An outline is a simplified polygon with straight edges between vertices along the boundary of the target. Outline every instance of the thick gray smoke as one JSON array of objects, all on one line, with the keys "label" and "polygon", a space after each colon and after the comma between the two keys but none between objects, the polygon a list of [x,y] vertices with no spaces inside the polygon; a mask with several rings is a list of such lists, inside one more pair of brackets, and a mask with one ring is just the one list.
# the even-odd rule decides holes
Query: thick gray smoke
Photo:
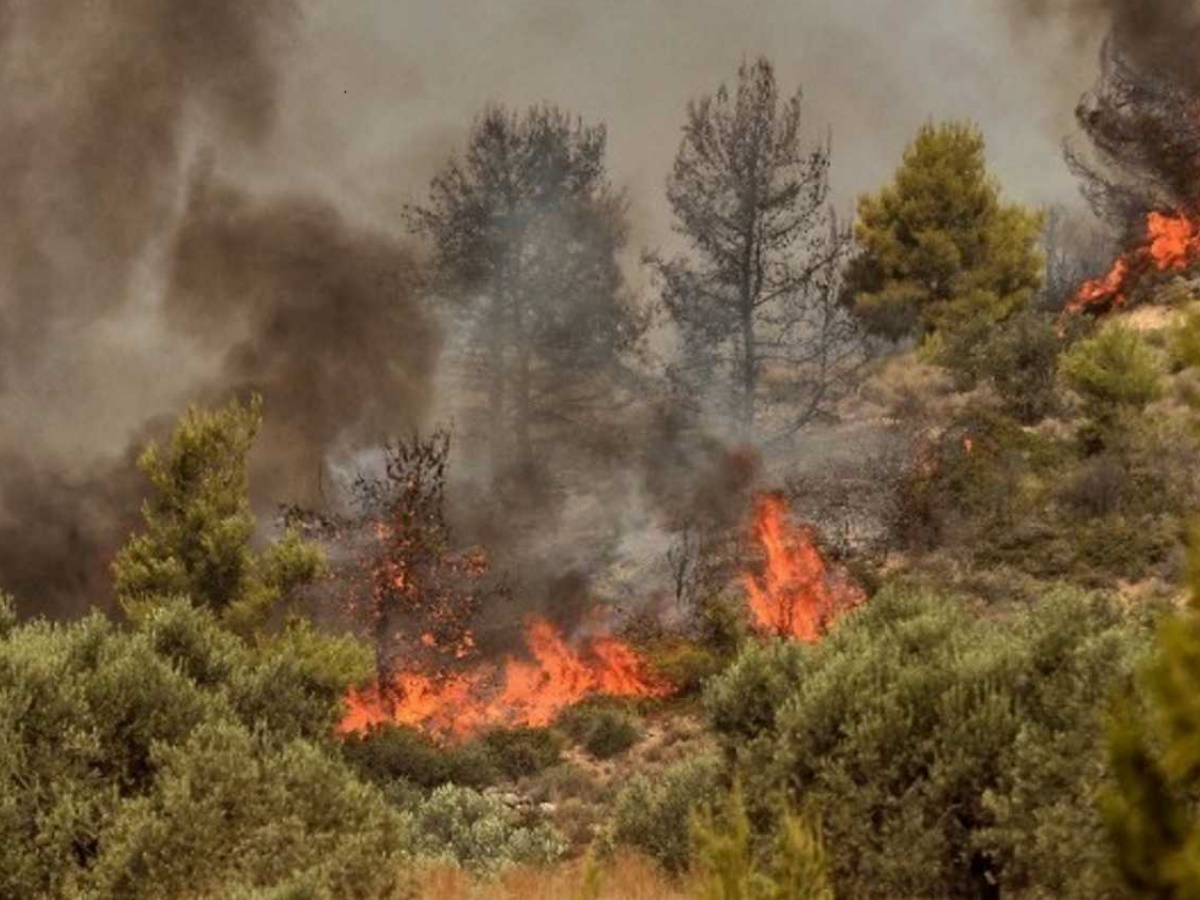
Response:
[{"label": "thick gray smoke", "polygon": [[291,0],[245,3],[227,0],[199,4],[178,0],[109,0],[81,5],[67,0],[9,1],[0,12],[0,123],[0,191],[7,217],[0,249],[4,319],[2,357],[10,380],[15,368],[38,364],[57,327],[89,325],[128,301],[135,262],[169,220],[189,122],[194,120],[219,140],[251,145],[261,142],[273,127],[277,101],[272,44],[282,39],[294,12]]},{"label": "thick gray smoke", "polygon": [[[629,257],[672,238],[663,191],[687,101],[730,79],[741,59],[765,53],[777,62],[782,86],[805,85],[810,138],[834,131],[834,187],[841,206],[887,178],[915,129],[931,117],[968,117],[985,125],[997,174],[1024,201],[1063,199],[1075,191],[1056,146],[1070,119],[1043,107],[1046,83],[1079,84],[1053,51],[1015,58],[1002,26],[1007,0],[855,0],[767,0],[752,7],[720,0],[656,0],[626,5],[500,0],[449,12],[446,4],[363,0],[319,4],[290,0],[0,0],[0,199],[7,218],[0,239],[0,586],[17,591],[28,609],[68,611],[101,595],[105,563],[135,519],[141,480],[128,466],[135,447],[167,426],[188,402],[221,399],[231,391],[261,390],[266,398],[267,429],[253,466],[261,500],[313,502],[328,456],[407,431],[424,418],[438,344],[437,329],[417,303],[410,255],[393,237],[403,205],[423,196],[429,178],[462,143],[472,117],[490,100],[518,108],[545,100],[610,127],[613,181],[629,190],[633,231]],[[712,448],[672,470],[667,452],[648,451],[659,470],[625,492],[656,502],[723,482]],[[675,437],[658,443],[649,424],[646,447],[676,447]],[[570,568],[547,551],[547,570]]]},{"label": "thick gray smoke", "polygon": [[105,600],[106,564],[136,519],[142,481],[131,465],[137,446],[163,430],[186,403],[220,401],[233,392],[263,392],[269,424],[253,462],[255,481],[263,498],[312,500],[327,454],[414,424],[421,416],[439,338],[416,302],[414,266],[407,251],[389,236],[356,226],[321,198],[271,197],[219,174],[227,157],[236,165],[261,155],[276,127],[279,108],[278,73],[300,13],[293,0],[104,0],[89,2],[0,3],[0,192],[6,215],[0,263],[0,586],[15,592],[26,610],[63,614]]},{"label": "thick gray smoke", "polygon": [[1200,94],[1200,3],[1192,0],[1022,0],[1013,8],[1029,21],[1063,20],[1080,35],[1104,34],[1100,73],[1093,88],[1083,95],[1076,109],[1081,138],[1068,144],[1067,157],[1094,209],[1130,242],[1142,234],[1147,213],[1158,208],[1195,210],[1200,202],[1200,160],[1195,152],[1200,132],[1196,109]]},{"label": "thick gray smoke", "polygon": [[1195,0],[1012,0],[1014,11],[1038,24],[1056,21],[1067,23],[1083,46],[1088,46],[1100,35],[1105,35],[1137,67],[1158,70],[1170,75],[1183,87],[1193,92],[1200,92],[1200,7]]},{"label": "thick gray smoke", "polygon": [[315,505],[328,454],[375,444],[399,430],[412,427],[429,402],[430,374],[436,362],[439,336],[418,302],[416,265],[405,248],[380,233],[353,227],[329,204],[302,196],[259,201],[235,188],[199,176],[192,185],[184,218],[173,245],[165,312],[169,325],[222,353],[221,368],[203,390],[215,400],[230,391],[262,393],[270,408],[261,442],[254,480],[263,497]]}]

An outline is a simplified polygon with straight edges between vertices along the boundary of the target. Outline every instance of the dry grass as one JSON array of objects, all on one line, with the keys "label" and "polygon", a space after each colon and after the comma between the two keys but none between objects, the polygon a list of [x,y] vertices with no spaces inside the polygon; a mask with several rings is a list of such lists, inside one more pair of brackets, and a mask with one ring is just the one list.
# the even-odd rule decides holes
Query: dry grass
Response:
[{"label": "dry grass", "polygon": [[685,885],[672,881],[651,862],[635,855],[623,855],[599,869],[598,891],[590,892],[585,888],[585,862],[578,860],[551,868],[521,868],[510,870],[494,880],[480,881],[456,868],[438,868],[424,871],[417,878],[419,900],[686,900],[690,895]]}]

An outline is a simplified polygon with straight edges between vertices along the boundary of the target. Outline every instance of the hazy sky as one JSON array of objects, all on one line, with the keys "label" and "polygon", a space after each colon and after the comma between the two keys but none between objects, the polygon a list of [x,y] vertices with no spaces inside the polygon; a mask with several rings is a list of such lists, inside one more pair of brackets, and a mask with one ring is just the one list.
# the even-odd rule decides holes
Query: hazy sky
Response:
[{"label": "hazy sky", "polygon": [[[491,100],[518,107],[549,101],[609,126],[612,180],[629,191],[633,252],[671,238],[663,185],[677,148],[686,103],[733,79],[740,61],[765,53],[776,63],[783,91],[805,86],[808,134],[819,141],[832,130],[835,197],[847,213],[856,194],[884,182],[919,125],[934,118],[967,117],[979,122],[989,140],[994,171],[1014,197],[1032,203],[1071,201],[1077,193],[1059,150],[1077,94],[1094,78],[1096,53],[1053,27],[1014,29],[1014,9],[1046,4],[1041,0],[297,0],[227,0],[37,0],[0,2],[0,127],[0,190],[9,226],[0,235],[0,575],[77,602],[105,580],[103,563],[136,507],[135,477],[121,453],[143,440],[158,415],[172,416],[188,401],[265,383],[269,427],[258,447],[264,470],[311,484],[314,467],[297,464],[294,449],[322,458],[365,434],[400,433],[427,414],[427,395],[436,395],[439,331],[409,294],[382,291],[413,243],[399,228],[403,203],[422,199],[430,177],[463,142],[473,117]],[[403,375],[407,392],[370,381],[378,371]]]},{"label": "hazy sky", "polygon": [[638,240],[655,242],[669,227],[662,195],[687,101],[732,78],[741,58],[764,53],[776,63],[784,88],[805,88],[809,134],[816,139],[833,129],[835,190],[842,207],[886,178],[915,129],[930,118],[970,117],[984,127],[995,172],[1015,197],[1032,202],[1074,200],[1077,190],[1061,159],[1060,141],[1071,130],[1073,101],[1095,75],[1094,51],[1071,44],[1063,31],[1042,27],[1017,36],[1008,18],[1010,0],[535,0],[420,2],[390,0],[342,0],[311,6],[297,33],[289,59],[282,149],[290,162],[286,177],[325,181],[326,189],[345,190],[384,215],[419,190],[482,105],[493,100],[519,105],[548,100],[610,125],[610,165],[616,181],[630,189]]}]

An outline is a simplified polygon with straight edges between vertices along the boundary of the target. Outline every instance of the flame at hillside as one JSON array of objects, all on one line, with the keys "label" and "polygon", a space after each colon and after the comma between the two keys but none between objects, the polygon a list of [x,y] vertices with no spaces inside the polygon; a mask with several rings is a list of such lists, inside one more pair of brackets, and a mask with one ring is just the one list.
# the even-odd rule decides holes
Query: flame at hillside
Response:
[{"label": "flame at hillside", "polygon": [[786,502],[778,495],[762,495],[756,505],[754,532],[765,554],[765,571],[760,579],[747,573],[743,580],[754,625],[762,632],[814,643],[835,618],[865,601],[865,594],[845,575],[828,564],[817,547],[811,527],[796,525],[790,518]]},{"label": "flame at hillside", "polygon": [[1100,314],[1123,305],[1139,281],[1149,273],[1186,269],[1200,259],[1200,221],[1183,213],[1152,212],[1148,215],[1145,238],[1142,244],[1120,256],[1105,276],[1086,282],[1067,306],[1067,313],[1091,312]]},{"label": "flame at hillside", "polygon": [[542,619],[532,619],[525,633],[529,659],[510,658],[501,663],[480,663],[462,670],[435,674],[412,670],[399,672],[384,691],[377,684],[363,691],[352,691],[347,699],[349,711],[338,729],[343,733],[365,731],[374,725],[388,722],[416,727],[428,732],[459,738],[496,726],[548,726],[565,708],[593,696],[630,697],[660,697],[672,694],[672,686],[650,673],[644,659],[625,643],[608,636],[591,639],[578,648],[571,645],[552,624]]}]

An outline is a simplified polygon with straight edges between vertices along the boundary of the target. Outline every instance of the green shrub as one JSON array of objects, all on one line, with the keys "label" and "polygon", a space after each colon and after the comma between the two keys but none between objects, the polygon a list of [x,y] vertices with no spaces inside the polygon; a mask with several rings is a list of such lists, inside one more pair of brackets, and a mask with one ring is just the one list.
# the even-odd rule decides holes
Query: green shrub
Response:
[{"label": "green shrub", "polygon": [[570,708],[561,715],[555,724],[596,759],[608,759],[625,752],[641,740],[643,732],[640,723],[631,715],[619,709],[604,704],[584,703]]},{"label": "green shrub", "polygon": [[653,776],[637,775],[620,791],[615,802],[609,838],[613,843],[633,848],[655,859],[670,872],[679,873],[687,869],[691,861],[691,849],[687,824],[697,807],[714,799],[717,795],[723,767],[718,757],[705,755],[681,762]]},{"label": "green shrub", "polygon": [[159,772],[150,793],[119,804],[101,845],[92,880],[97,895],[134,898],[172,896],[227,896],[236,889],[305,889],[339,897],[378,898],[395,889],[408,842],[400,815],[391,810],[376,791],[356,781],[347,769],[307,742],[295,741],[276,748],[237,725],[225,723],[199,727],[187,742],[174,747],[159,746],[154,753]]},{"label": "green shrub", "polygon": [[1200,722],[1200,550],[1200,530],[1192,535],[1189,563],[1190,602],[1183,610],[1173,610],[1158,630],[1156,652],[1139,675],[1138,691],[1128,691],[1116,706],[1108,732],[1109,753],[1116,776],[1102,800],[1112,842],[1115,860],[1132,894],[1139,897],[1192,897],[1200,880],[1200,820],[1195,799],[1200,793],[1200,747],[1196,739]]},{"label": "green shrub", "polygon": [[[213,613],[179,600],[160,602],[131,629],[120,629],[98,614],[67,626],[33,623],[12,628],[0,641],[0,896],[129,896],[199,894],[244,884],[264,888],[291,883],[291,869],[281,874],[272,859],[285,860],[314,884],[339,886],[338,893],[353,896],[351,883],[378,885],[383,875],[357,869],[366,857],[390,854],[393,820],[378,813],[384,800],[323,753],[324,737],[297,741],[297,728],[245,705],[241,685],[264,683],[266,676],[298,678],[300,683],[276,685],[277,696],[294,699],[322,727],[340,706],[333,665],[319,690],[302,674],[312,659],[284,673],[270,661],[275,650],[253,648],[222,629]],[[229,815],[224,829],[181,831],[191,815],[202,821],[198,790]],[[333,866],[325,857],[332,853],[343,862]]]},{"label": "green shrub", "polygon": [[1054,411],[1058,401],[1056,387],[1058,362],[1062,343],[1055,331],[1054,317],[1026,310],[990,328],[986,337],[973,347],[970,368],[975,376],[991,384],[1002,402],[1005,412],[1021,423],[1034,424]]},{"label": "green shrub", "polygon": [[693,696],[701,691],[707,679],[723,670],[733,656],[729,651],[719,651],[711,645],[687,640],[666,640],[653,643],[643,648],[650,668],[673,686],[676,697]]},{"label": "green shrub", "polygon": [[482,736],[481,742],[489,757],[500,772],[512,779],[535,775],[561,761],[564,742],[560,734],[548,728],[515,727],[490,730]]},{"label": "green shrub", "polygon": [[741,660],[711,685],[706,699],[726,753],[744,775],[747,797],[761,809],[774,805],[779,794],[819,807],[831,856],[831,873],[838,896],[975,898],[992,882],[1008,897],[1121,897],[1108,857],[1095,801],[1109,777],[1102,746],[1102,720],[1107,698],[1128,678],[1146,643],[1145,628],[1126,621],[1110,601],[1070,591],[1053,592],[1027,610],[982,619],[953,598],[892,588],[846,618],[819,645],[748,649]]},{"label": "green shrub", "polygon": [[361,734],[346,735],[342,741],[342,753],[347,762],[364,778],[384,788],[395,782],[408,783],[425,788],[432,788],[449,783],[479,788],[492,784],[498,780],[501,773],[494,756],[482,743],[474,742],[459,746],[442,744],[415,728],[390,724],[380,724]]},{"label": "green shrub", "polygon": [[0,590],[0,639],[6,637],[17,625],[19,621],[16,610],[15,601],[8,595]]},{"label": "green shrub", "polygon": [[409,811],[415,854],[426,859],[446,861],[476,870],[491,871],[517,864],[545,864],[558,859],[566,849],[566,843],[554,829],[544,824],[527,824],[497,796],[454,785],[443,785],[432,792],[428,798]]},{"label": "green shrub", "polygon": [[696,885],[697,896],[703,900],[834,900],[827,871],[826,852],[820,832],[791,810],[785,810],[771,840],[756,852],[753,832],[739,783],[735,785],[721,808],[704,812],[694,817],[691,827],[695,871],[699,874]]},{"label": "green shrub", "polygon": [[247,457],[262,424],[262,401],[257,395],[245,404],[235,400],[219,410],[189,409],[176,426],[167,445],[149,444],[137,464],[156,490],[143,507],[144,530],[130,538],[112,565],[115,591],[128,612],[135,618],[163,597],[182,596],[219,613],[227,625],[247,635],[262,626],[277,603],[322,572],[323,562],[317,547],[303,543],[293,531],[258,553],[250,547],[256,523],[249,503]]},{"label": "green shrub", "polygon": [[1088,414],[1098,421],[1105,422],[1121,407],[1141,409],[1162,394],[1162,366],[1154,352],[1137,332],[1117,324],[1108,324],[1092,337],[1080,341],[1062,357],[1061,368],[1069,386],[1082,397]]}]

